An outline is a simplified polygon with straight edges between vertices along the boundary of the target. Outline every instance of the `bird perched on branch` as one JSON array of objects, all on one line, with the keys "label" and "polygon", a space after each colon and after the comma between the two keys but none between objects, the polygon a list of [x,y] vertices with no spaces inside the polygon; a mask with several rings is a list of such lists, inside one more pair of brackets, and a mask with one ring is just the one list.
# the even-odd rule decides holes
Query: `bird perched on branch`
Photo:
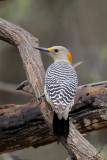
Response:
[{"label": "bird perched on branch", "polygon": [[43,51],[53,58],[54,62],[54,63],[49,66],[46,72],[45,76],[45,80],[44,93],[47,101],[51,106],[54,112],[53,123],[53,131],[56,136],[57,136],[59,142],[60,140],[60,138],[63,137],[66,139],[67,139],[69,132],[69,113],[71,109],[74,104],[74,98],[76,91],[78,82],[77,81],[77,75],[75,70],[73,66],[72,65],[72,60],[71,53],[65,47],[59,46],[54,46],[50,48],[37,47],[33,47],[41,51]]},{"label": "bird perched on branch", "polygon": [[[20,90],[30,94],[33,94],[34,96],[34,92],[32,87],[28,80],[24,80],[26,81],[21,82],[16,89],[16,90]],[[81,61],[79,62],[78,62],[74,64],[72,64],[73,68],[75,68],[84,62]]]}]

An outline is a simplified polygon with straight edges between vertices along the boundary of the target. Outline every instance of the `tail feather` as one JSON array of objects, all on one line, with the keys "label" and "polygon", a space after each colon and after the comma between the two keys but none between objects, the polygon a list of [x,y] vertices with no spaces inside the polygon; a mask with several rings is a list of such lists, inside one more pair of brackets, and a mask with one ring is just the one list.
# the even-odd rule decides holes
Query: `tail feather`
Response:
[{"label": "tail feather", "polygon": [[62,117],[61,121],[60,118],[59,120],[56,113],[54,111],[53,124],[53,131],[54,135],[56,135],[59,143],[60,139],[61,141],[61,137],[65,138],[66,141],[69,133],[69,118],[66,120],[65,121]]}]

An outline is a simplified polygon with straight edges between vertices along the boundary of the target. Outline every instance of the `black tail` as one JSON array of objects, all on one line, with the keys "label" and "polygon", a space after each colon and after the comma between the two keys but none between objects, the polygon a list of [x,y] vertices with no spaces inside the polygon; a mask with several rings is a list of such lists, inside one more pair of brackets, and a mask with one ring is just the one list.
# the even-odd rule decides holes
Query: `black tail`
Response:
[{"label": "black tail", "polygon": [[53,132],[55,136],[56,134],[58,141],[59,142],[61,138],[62,137],[66,138],[65,139],[66,142],[69,132],[69,118],[66,120],[63,119],[63,117],[60,121],[58,118],[56,113],[54,111],[53,124]]}]

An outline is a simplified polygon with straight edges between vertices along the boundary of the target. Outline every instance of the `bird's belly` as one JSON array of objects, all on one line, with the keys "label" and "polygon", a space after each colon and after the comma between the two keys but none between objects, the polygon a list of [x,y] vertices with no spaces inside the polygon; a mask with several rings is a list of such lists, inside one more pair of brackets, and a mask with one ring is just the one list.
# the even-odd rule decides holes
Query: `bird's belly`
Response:
[{"label": "bird's belly", "polygon": [[44,91],[45,97],[48,103],[52,106],[52,103],[48,93],[46,87],[46,86],[45,84]]}]

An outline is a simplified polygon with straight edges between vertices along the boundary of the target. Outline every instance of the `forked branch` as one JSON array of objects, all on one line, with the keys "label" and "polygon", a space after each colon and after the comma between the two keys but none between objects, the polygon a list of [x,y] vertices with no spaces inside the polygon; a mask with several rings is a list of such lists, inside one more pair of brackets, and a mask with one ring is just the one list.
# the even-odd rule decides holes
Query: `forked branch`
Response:
[{"label": "forked branch", "polygon": [[[29,81],[30,85],[31,84],[35,94],[35,97],[38,97],[43,93],[44,77],[45,74],[44,69],[39,52],[35,50],[34,49],[33,47],[38,45],[38,40],[26,31],[21,28],[10,23],[2,19],[0,19],[0,39],[4,40],[16,46],[17,47],[22,58],[27,77]],[[70,155],[70,157],[75,157],[73,158],[80,160],[78,159],[88,160],[93,159],[98,160],[102,159],[97,153],[97,152],[93,146],[77,131],[71,121],[70,126],[70,132],[69,136],[67,140],[67,144],[64,143],[62,138],[62,143],[64,144],[68,151]],[[49,106],[45,100],[46,99],[42,98],[39,104],[40,108],[42,112],[47,125],[50,127],[51,132],[52,130],[52,112]],[[31,133],[32,133],[32,130],[29,130],[28,126],[28,122],[26,121],[27,130]],[[23,111],[22,114],[22,115],[27,118],[29,117],[27,115],[23,115]],[[23,124],[23,118],[22,116],[22,121],[19,122],[22,124]],[[26,139],[30,139],[29,138],[28,136],[27,138],[25,134]],[[12,136],[14,136],[14,131],[13,134],[11,133]],[[10,121],[12,117],[10,115]],[[31,122],[31,125],[33,125],[33,122]],[[44,139],[44,135],[42,138]],[[13,121],[11,122],[12,124],[13,122]],[[21,127],[20,130],[22,129]],[[51,135],[53,138],[52,134]],[[36,137],[35,135],[35,137],[34,140]],[[27,143],[26,146],[27,148]]]}]

